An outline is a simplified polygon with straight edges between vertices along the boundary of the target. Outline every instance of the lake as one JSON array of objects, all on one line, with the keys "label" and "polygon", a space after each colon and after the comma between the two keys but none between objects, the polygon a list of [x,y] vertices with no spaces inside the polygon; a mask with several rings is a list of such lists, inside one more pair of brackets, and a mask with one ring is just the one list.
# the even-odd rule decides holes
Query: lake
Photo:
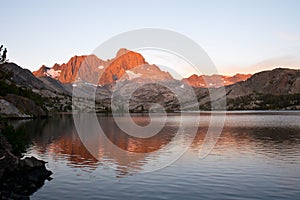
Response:
[{"label": "lake", "polygon": [[[95,135],[95,127],[88,123],[92,121],[89,114],[78,117],[85,120],[84,129],[86,133],[78,133],[78,129],[72,115],[65,114],[46,119],[40,119],[24,121],[23,125],[26,131],[26,140],[28,144],[26,155],[33,155],[48,162],[47,166],[53,173],[51,181],[46,181],[43,187],[32,195],[30,199],[145,199],[288,199],[300,199],[300,112],[275,112],[254,111],[250,112],[229,112],[226,117],[225,124],[212,151],[203,158],[199,158],[199,152],[203,146],[204,140],[208,130],[211,115],[208,111],[200,114],[200,122],[196,129],[192,127],[196,123],[191,123],[191,128],[180,129],[180,121],[193,122],[200,113],[186,113],[181,119],[180,113],[169,115],[163,128],[158,134],[147,138],[138,138],[127,134],[118,127],[113,116],[97,115],[99,122],[105,135]],[[136,114],[132,116],[133,120],[141,126],[147,126],[150,122],[149,116]],[[153,117],[152,122],[157,123],[162,122],[159,115]],[[182,136],[174,141],[178,130],[182,131]],[[127,116],[118,116],[125,123],[129,120]],[[189,141],[191,141],[189,148],[182,152]],[[154,170],[160,163],[164,164],[158,170]],[[169,159],[170,163],[163,163]],[[196,130],[195,134],[191,132]]]}]

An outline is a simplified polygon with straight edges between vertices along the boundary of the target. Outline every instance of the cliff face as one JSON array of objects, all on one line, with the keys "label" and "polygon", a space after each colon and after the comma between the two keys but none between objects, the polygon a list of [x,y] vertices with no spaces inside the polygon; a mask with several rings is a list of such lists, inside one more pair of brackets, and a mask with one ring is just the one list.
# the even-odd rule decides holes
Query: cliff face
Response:
[{"label": "cliff face", "polygon": [[251,74],[237,74],[233,76],[213,75],[209,76],[205,75],[198,76],[194,74],[194,75],[191,76],[182,80],[182,82],[183,82],[190,85],[191,86],[195,87],[210,88],[215,88],[223,86],[231,85],[238,82],[247,80],[247,79],[251,77]]},{"label": "cliff face", "polygon": [[89,80],[93,80],[94,78],[94,72],[97,73],[97,67],[103,65],[104,62],[94,55],[91,55],[87,56],[75,56],[71,58],[68,62],[63,64],[60,66],[57,64],[53,66],[53,69],[60,70],[61,70],[60,74],[57,78],[60,82],[65,83],[71,83],[75,82],[78,72],[82,73],[81,74],[80,77],[84,77],[87,81]]},{"label": "cliff face", "polygon": [[131,70],[142,65],[146,65],[147,64],[145,60],[141,54],[131,51],[127,51],[123,49],[121,49],[117,54],[116,58],[107,64],[107,67],[101,71],[100,76],[99,84],[104,85],[113,83],[120,79],[126,72],[127,70]]},{"label": "cliff face", "polygon": [[80,80],[95,84],[104,85],[114,84],[118,80],[133,79],[138,78],[142,76],[142,78],[160,80],[165,79],[172,79],[172,77],[169,73],[161,71],[157,66],[153,65],[149,65],[141,54],[125,49],[120,49],[117,53],[115,58],[111,60],[104,61],[100,59],[95,55],[79,56],[75,56],[71,58],[68,62],[61,65],[55,64],[52,68],[48,68],[43,66],[38,70],[32,73],[37,77],[45,76],[49,76],[58,80],[62,83],[73,83],[78,80]]}]

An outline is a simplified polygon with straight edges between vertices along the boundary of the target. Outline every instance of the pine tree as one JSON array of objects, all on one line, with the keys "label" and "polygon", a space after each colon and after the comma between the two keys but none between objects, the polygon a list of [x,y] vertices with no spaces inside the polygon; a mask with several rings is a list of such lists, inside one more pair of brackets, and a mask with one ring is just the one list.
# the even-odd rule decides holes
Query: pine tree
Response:
[{"label": "pine tree", "polygon": [[0,64],[2,64],[8,61],[6,58],[7,58],[7,50],[5,47],[3,51],[2,52],[3,46],[2,44],[0,47]]}]

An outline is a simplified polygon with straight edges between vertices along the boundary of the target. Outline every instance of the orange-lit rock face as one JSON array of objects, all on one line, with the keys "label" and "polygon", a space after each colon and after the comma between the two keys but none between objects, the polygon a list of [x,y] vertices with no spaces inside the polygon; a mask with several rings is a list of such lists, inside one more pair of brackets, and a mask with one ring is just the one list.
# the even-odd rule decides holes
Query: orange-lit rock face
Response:
[{"label": "orange-lit rock face", "polygon": [[34,76],[38,77],[37,78],[41,77],[46,76],[46,74],[47,70],[51,69],[49,68],[44,65],[42,65],[39,70],[33,72]]},{"label": "orange-lit rock face", "polygon": [[61,65],[61,74],[59,78],[57,79],[63,83],[70,83],[75,81],[77,73],[82,63],[88,57],[86,56],[75,56],[71,58],[68,63],[64,64]]},{"label": "orange-lit rock face", "polygon": [[96,56],[94,55],[90,55],[88,56],[75,56],[70,59],[68,63],[64,64],[61,65],[61,72],[60,76],[58,80],[63,83],[72,83],[76,81],[77,75],[77,73],[81,73],[80,77],[83,77],[86,81],[95,79],[94,75],[95,76],[94,72],[97,73],[97,68],[99,65],[103,65],[104,61],[103,61]]},{"label": "orange-lit rock face", "polygon": [[[117,53],[115,58],[106,61],[99,59],[96,55],[74,56],[68,62],[61,65],[55,64],[51,69],[43,65],[41,68],[33,73],[36,77],[49,76],[58,80],[63,83],[73,83],[78,80],[84,81],[98,85],[105,85],[112,84],[119,80],[130,80],[134,79],[137,81],[142,81],[147,80],[156,81],[171,80],[174,78],[167,72],[161,71],[160,68],[155,65],[151,65],[147,63],[142,55],[136,52],[130,51],[126,49],[120,49]],[[194,87],[213,88],[230,85],[242,81],[244,81],[251,77],[251,74],[237,74],[233,76],[211,75],[212,76],[203,75],[199,76],[193,75],[188,78],[183,79],[182,81]]]},{"label": "orange-lit rock face", "polygon": [[194,74],[188,78],[183,79],[182,81],[194,87],[213,88],[215,88],[223,86],[231,85],[238,82],[247,80],[247,79],[251,77],[251,74],[237,74],[233,76],[212,75],[210,76],[204,75],[198,76]]},{"label": "orange-lit rock face", "polygon": [[95,84],[104,85],[115,83],[118,80],[131,79],[136,78],[154,80],[168,80],[173,79],[171,75],[167,72],[162,71],[155,65],[149,65],[141,54],[125,49],[120,49],[117,54],[116,57],[111,60],[104,61],[100,59],[95,55],[81,56],[75,56],[71,58],[68,62],[61,65],[55,64],[52,68],[48,68],[45,66],[43,66],[38,70],[32,73],[37,77],[50,76],[58,80],[63,83],[72,83],[78,80],[80,80]]},{"label": "orange-lit rock face", "polygon": [[116,58],[112,60],[100,75],[100,77],[99,84],[103,85],[113,83],[117,80],[119,79],[125,74],[126,70],[130,70],[135,68],[136,67],[147,64],[145,60],[141,54],[130,51],[126,52],[122,52],[122,55],[119,50]]}]

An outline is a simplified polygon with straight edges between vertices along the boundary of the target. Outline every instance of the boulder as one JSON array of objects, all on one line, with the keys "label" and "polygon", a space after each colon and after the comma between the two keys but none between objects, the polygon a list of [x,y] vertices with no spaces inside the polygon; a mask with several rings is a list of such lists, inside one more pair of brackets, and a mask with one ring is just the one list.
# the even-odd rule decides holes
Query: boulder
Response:
[{"label": "boulder", "polygon": [[10,144],[6,140],[4,136],[0,135],[0,199],[29,199],[30,195],[39,189],[44,184],[45,180],[51,180],[50,175],[51,177],[52,172],[46,169],[45,164],[46,162],[39,160],[34,157],[28,157],[20,159],[11,153],[12,149]]},{"label": "boulder", "polygon": [[39,160],[36,158],[32,156],[31,157],[27,157],[22,159],[20,159],[19,163],[19,167],[23,169],[26,168],[37,168],[42,167],[44,166],[46,162],[41,160]]},{"label": "boulder", "polygon": [[17,157],[11,153],[12,149],[11,145],[8,143],[4,136],[0,135],[0,180],[4,173],[5,173],[13,171],[17,168],[18,164],[18,160],[19,161]]}]

